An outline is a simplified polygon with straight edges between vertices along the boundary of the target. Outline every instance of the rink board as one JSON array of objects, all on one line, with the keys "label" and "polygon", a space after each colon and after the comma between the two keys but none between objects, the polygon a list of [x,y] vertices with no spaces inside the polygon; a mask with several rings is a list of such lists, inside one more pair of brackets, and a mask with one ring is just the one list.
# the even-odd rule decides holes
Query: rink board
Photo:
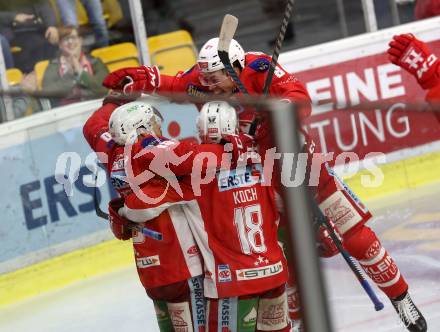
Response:
[{"label": "rink board", "polygon": [[[84,162],[90,154],[90,149],[83,138],[81,128],[88,115],[101,104],[99,100],[65,107],[0,126],[0,169],[3,175],[3,189],[0,193],[2,220],[0,227],[0,274],[0,306],[47,290],[60,287],[79,279],[107,271],[112,268],[132,264],[130,244],[117,241],[102,242],[112,238],[105,221],[99,220],[95,215],[92,202],[92,188],[86,185],[92,180],[92,172]],[[346,145],[356,134],[360,140],[354,149],[361,156],[371,151],[388,153],[386,163],[380,166],[385,177],[381,187],[367,188],[361,185],[361,176],[369,173],[364,170],[346,181],[362,199],[379,197],[439,180],[440,158],[438,143],[440,131],[436,130],[431,115],[415,120],[411,114],[397,112],[388,117],[375,114],[356,119],[358,125],[363,121],[364,127],[350,128],[353,132],[339,132]],[[283,54],[281,60],[289,70],[298,72],[299,77],[306,82],[308,88],[315,91],[315,102],[322,107],[314,109],[314,117],[309,125],[313,129],[327,121],[332,124],[336,123],[336,118],[350,123],[351,118],[333,111],[320,99],[323,95],[317,87],[329,81],[335,83],[337,79],[328,77],[328,72],[340,65],[349,72],[354,59],[364,56],[369,61],[379,61],[384,66],[386,45],[390,37],[397,32],[413,31],[419,36],[436,44],[434,34],[439,32],[440,20],[433,19],[375,33],[359,36],[306,49]],[[197,112],[194,107],[166,105],[162,109],[165,119],[166,134],[178,138],[195,136],[195,119]],[[58,156],[64,152],[78,152],[80,162],[78,181],[73,182],[73,197],[68,197],[56,180],[56,164]],[[423,93],[414,83],[412,78],[387,66],[381,69],[372,69],[375,76],[380,71],[396,82],[388,86],[388,90],[401,92],[416,91],[410,97],[422,99]],[[102,208],[113,194],[107,182],[100,189]],[[327,141],[328,150],[343,151],[337,142]],[[398,103],[407,95],[399,95],[386,100]],[[325,77],[320,77],[316,63],[327,67],[322,72]],[[314,131],[315,139],[322,145],[318,131]],[[371,96],[375,94],[366,88],[365,94]],[[424,134],[418,136],[419,130],[424,128]],[[47,277],[46,271],[50,271],[51,278]],[[359,68],[364,64],[360,58]],[[371,72],[364,72],[365,78]],[[376,95],[383,96],[383,90]],[[382,133],[385,141],[380,140]],[[350,46],[350,51],[343,50]]]}]

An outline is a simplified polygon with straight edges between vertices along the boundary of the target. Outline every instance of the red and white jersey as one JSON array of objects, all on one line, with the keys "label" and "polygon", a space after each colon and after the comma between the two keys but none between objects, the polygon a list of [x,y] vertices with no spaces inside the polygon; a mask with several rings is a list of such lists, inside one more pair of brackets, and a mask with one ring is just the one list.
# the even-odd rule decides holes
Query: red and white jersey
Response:
[{"label": "red and white jersey", "polygon": [[287,281],[287,267],[285,259],[277,238],[279,215],[276,205],[274,192],[271,186],[262,186],[262,169],[260,164],[254,164],[230,170],[221,170],[216,173],[214,180],[207,184],[201,184],[201,195],[196,197],[198,206],[193,206],[191,213],[202,215],[203,223],[191,224],[192,229],[198,242],[207,243],[207,247],[199,244],[203,255],[205,270],[205,296],[215,298],[231,297],[259,293],[277,287]]},{"label": "red and white jersey", "polygon": [[[175,204],[182,206],[204,260],[205,276],[205,297],[220,298],[259,293],[283,284],[287,279],[286,262],[281,248],[277,240],[277,232],[279,216],[275,201],[275,194],[271,186],[262,186],[262,170],[260,164],[252,164],[244,167],[227,170],[214,171],[212,180],[207,183],[203,181],[196,182],[188,176],[180,181],[181,196],[170,186],[162,202],[155,204],[147,204],[139,201],[139,197],[133,194],[126,198],[124,215],[133,220],[143,220],[154,217],[161,205],[168,206]],[[212,148],[213,154],[219,156],[223,149],[218,146]],[[198,195],[194,185],[201,189]],[[202,151],[206,152],[209,150],[206,145]],[[183,169],[190,169],[184,162]],[[177,149],[178,154],[185,152]]]},{"label": "red and white jersey", "polygon": [[[147,238],[143,234],[133,231],[133,245],[136,264],[140,280],[145,288],[153,288],[178,282],[203,274],[201,257],[185,216],[180,205],[165,210],[148,223],[147,227],[163,234],[163,240],[159,241]],[[108,121],[112,112],[121,104],[105,101],[103,106],[93,113],[84,126],[83,131],[85,137],[94,151],[104,153],[107,157],[107,168],[113,185],[120,195],[125,198],[131,193],[131,189],[126,181],[124,147],[115,144],[108,132]],[[147,138],[136,143],[135,150],[159,143],[154,140]],[[157,179],[151,191],[158,191],[164,182]]]}]

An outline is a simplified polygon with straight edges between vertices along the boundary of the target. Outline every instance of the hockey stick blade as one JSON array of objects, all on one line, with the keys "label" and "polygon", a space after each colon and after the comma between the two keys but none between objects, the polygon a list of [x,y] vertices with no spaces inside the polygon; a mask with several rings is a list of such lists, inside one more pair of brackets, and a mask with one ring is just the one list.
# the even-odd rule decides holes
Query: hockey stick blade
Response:
[{"label": "hockey stick blade", "polygon": [[238,18],[232,15],[228,14],[227,13],[224,17],[220,32],[219,39],[218,50],[221,51],[228,53],[230,44],[235,34],[236,30],[238,26]]},{"label": "hockey stick blade", "polygon": [[240,91],[244,94],[248,94],[248,92],[239,78],[237,74],[233,68],[229,58],[229,51],[230,45],[236,31],[238,24],[238,19],[234,16],[227,13],[224,17],[219,36],[218,55],[228,73],[239,88]]}]

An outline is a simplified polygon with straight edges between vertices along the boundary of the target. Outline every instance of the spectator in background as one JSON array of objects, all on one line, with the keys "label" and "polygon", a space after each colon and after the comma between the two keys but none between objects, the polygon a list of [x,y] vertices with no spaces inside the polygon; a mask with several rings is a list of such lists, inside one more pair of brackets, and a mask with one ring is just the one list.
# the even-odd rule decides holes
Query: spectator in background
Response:
[{"label": "spectator in background", "polygon": [[0,43],[6,68],[8,69],[14,67],[14,62],[9,42],[6,37],[1,34],[0,35]]},{"label": "spectator in background", "polygon": [[72,26],[58,28],[60,37],[59,46],[60,55],[56,58],[51,60],[44,74],[43,78],[42,87],[46,92],[65,93],[64,97],[51,99],[52,107],[94,98],[98,98],[105,95],[108,91],[100,85],[105,76],[109,73],[106,67],[102,61],[98,59],[85,54],[82,50],[82,39],[78,34],[78,29]]},{"label": "spectator in background", "polygon": [[15,116],[15,119],[27,116],[34,114],[43,110],[43,106],[40,99],[33,97],[29,95],[37,90],[37,79],[35,71],[31,72],[31,73],[24,75],[20,83],[14,86],[9,87],[13,91],[20,91],[24,94],[15,96],[12,98],[13,108]]},{"label": "spectator in background", "polygon": [[0,32],[9,41],[10,45],[21,47],[21,52],[14,54],[15,66],[27,73],[32,71],[35,63],[41,60],[52,58],[56,52],[56,47],[54,46],[58,41],[58,33],[56,27],[56,23],[55,14],[48,0],[31,1],[23,0],[17,0],[13,1],[2,1],[0,4]]},{"label": "spectator in background", "polygon": [[[82,3],[87,13],[89,20],[89,22],[93,29],[95,37],[95,43],[94,48],[96,48],[108,46],[109,42],[109,37],[107,28],[105,20],[103,16],[103,11],[102,6],[100,0],[81,0],[81,4]],[[76,6],[76,0],[57,0],[58,7],[60,12],[62,23],[66,26],[73,26],[78,28],[78,22]]]}]

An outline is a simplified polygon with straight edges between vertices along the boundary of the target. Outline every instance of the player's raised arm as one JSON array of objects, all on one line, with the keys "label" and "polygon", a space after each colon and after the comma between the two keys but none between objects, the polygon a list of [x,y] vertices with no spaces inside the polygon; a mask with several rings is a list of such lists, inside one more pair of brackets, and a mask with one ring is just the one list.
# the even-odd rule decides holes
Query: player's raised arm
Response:
[{"label": "player's raised arm", "polygon": [[389,44],[388,55],[389,60],[394,64],[399,66],[415,77],[420,86],[424,89],[430,89],[440,84],[439,62],[437,56],[429,49],[428,45],[411,34],[402,34],[400,35],[395,35]]}]

